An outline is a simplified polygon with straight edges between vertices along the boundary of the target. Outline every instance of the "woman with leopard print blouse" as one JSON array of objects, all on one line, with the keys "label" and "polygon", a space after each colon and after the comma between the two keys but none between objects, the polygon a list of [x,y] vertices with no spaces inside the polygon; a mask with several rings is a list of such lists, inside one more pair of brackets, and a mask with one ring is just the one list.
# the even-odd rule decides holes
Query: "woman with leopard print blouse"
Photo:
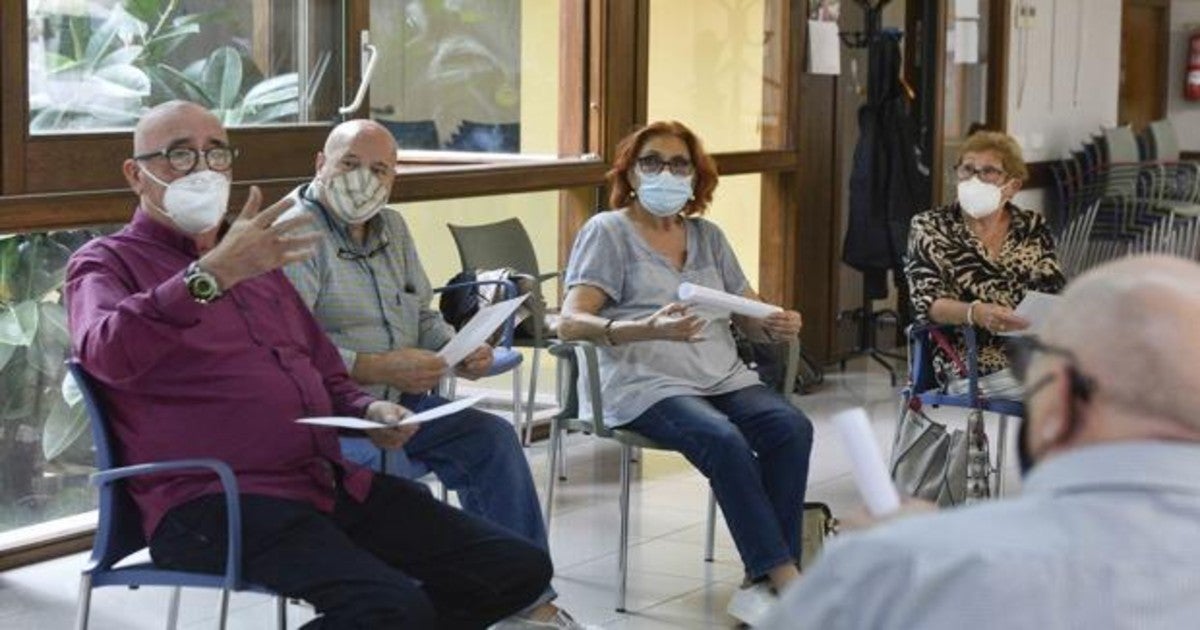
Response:
[{"label": "woman with leopard print blouse", "polygon": [[[1028,290],[1056,293],[1066,284],[1045,219],[1037,212],[1021,209],[1010,202],[1029,175],[1018,144],[1004,133],[982,131],[969,137],[962,148],[955,171],[958,181],[958,202],[920,213],[912,219],[907,260],[905,269],[918,322],[956,325],[969,324],[978,327],[980,388],[983,394],[1000,398],[1020,398],[1021,385],[1012,377],[1004,351],[1004,338],[996,334],[1026,329],[1030,324],[1013,312]],[[965,374],[959,374],[954,361],[939,348],[933,362],[939,379],[953,394],[967,391]],[[950,339],[963,361],[966,356],[965,339],[954,333]]]}]

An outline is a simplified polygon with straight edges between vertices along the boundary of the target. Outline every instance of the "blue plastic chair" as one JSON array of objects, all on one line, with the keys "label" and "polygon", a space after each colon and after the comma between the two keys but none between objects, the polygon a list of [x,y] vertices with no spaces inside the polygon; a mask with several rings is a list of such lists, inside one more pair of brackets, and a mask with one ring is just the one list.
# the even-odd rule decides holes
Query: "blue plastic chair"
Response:
[{"label": "blue plastic chair", "polygon": [[[934,408],[945,407],[963,408],[998,414],[1000,418],[996,465],[992,469],[998,494],[1003,491],[1003,470],[1006,459],[1008,421],[1010,417],[1025,418],[1024,401],[985,397],[979,390],[977,334],[973,326],[926,325],[909,327],[909,382],[902,391],[904,411],[911,409],[919,411],[924,404]],[[933,331],[951,332],[957,329],[963,335],[967,346],[965,361],[967,369],[968,391],[963,394],[949,394],[936,378],[933,360],[935,342],[931,339]]]},{"label": "blue plastic chair", "polygon": [[[215,458],[175,460],[120,467],[107,424],[107,416],[90,375],[77,363],[73,361],[67,365],[82,394],[90,420],[97,470],[90,478],[99,488],[98,524],[91,556],[82,573],[76,623],[76,629],[85,630],[88,624],[92,589],[103,586],[122,585],[132,588],[143,586],[174,586],[170,601],[167,628],[176,628],[181,587],[200,587],[221,589],[217,627],[225,629],[230,591],[247,591],[277,596],[277,629],[286,630],[286,598],[264,587],[244,582],[241,573],[241,527],[237,480],[227,464]],[[208,470],[219,478],[225,496],[228,522],[228,544],[225,573],[215,574],[159,569],[150,562],[132,563],[116,567],[122,560],[148,546],[142,527],[140,511],[120,481],[133,476],[196,469]]]}]

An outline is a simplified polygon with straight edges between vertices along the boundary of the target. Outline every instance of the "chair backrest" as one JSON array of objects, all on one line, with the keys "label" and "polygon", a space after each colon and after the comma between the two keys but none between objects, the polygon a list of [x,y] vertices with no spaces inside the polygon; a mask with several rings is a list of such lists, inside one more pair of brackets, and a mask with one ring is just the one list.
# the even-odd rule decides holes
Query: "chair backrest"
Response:
[{"label": "chair backrest", "polygon": [[494,223],[480,225],[464,226],[448,225],[456,244],[463,270],[484,270],[510,267],[520,272],[537,277],[540,273],[532,241],[519,219],[511,218]]},{"label": "chair backrest", "polygon": [[1172,123],[1168,118],[1150,123],[1148,129],[1152,152],[1152,158],[1157,161],[1176,162],[1180,160],[1180,149],[1176,132]]},{"label": "chair backrest", "polygon": [[[142,528],[140,510],[121,482],[102,484],[99,490],[98,526],[92,553],[92,562],[94,567],[106,569],[133,553],[143,549],[147,544]],[[102,471],[120,466],[119,457],[110,434],[107,415],[94,380],[78,362],[72,360],[68,364],[69,371],[81,393],[87,411],[94,444],[96,468]]]}]

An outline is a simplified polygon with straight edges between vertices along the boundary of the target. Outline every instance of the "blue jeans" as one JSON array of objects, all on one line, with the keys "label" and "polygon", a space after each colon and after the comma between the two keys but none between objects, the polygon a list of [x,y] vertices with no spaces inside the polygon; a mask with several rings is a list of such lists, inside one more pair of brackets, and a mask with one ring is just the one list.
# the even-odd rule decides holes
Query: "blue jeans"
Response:
[{"label": "blue jeans", "polygon": [[808,418],[776,392],[759,385],[716,396],[682,396],[667,398],[655,404],[622,428],[635,431],[667,448],[680,452],[708,479],[750,578],[760,578],[776,567],[800,559],[800,527],[813,440],[813,427]]},{"label": "blue jeans", "polygon": [[[411,478],[424,472],[422,467],[432,471],[444,485],[455,491],[464,510],[511,531],[548,552],[549,545],[534,481],[516,433],[510,424],[498,416],[471,408],[424,424],[401,450],[388,452],[386,457],[387,473],[399,477]],[[345,438],[341,439],[342,454],[351,461],[379,471],[381,452],[367,438]],[[432,395],[403,395],[400,403],[415,412],[446,403],[445,399]],[[550,589],[539,604],[552,599],[555,593]]]}]

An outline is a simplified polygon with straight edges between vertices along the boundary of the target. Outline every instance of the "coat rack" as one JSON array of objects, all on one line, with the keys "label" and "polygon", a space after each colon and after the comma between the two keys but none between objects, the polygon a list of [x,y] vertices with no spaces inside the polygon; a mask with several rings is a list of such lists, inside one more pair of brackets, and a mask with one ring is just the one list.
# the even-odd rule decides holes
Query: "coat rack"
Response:
[{"label": "coat rack", "polygon": [[891,0],[854,0],[864,12],[864,30],[851,32],[840,32],[839,36],[842,42],[846,47],[854,49],[866,48],[882,33],[882,16],[883,8],[891,2]]},{"label": "coat rack", "polygon": [[[868,357],[883,367],[889,374],[892,386],[896,386],[897,380],[896,367],[887,359],[904,360],[903,356],[880,349],[877,345],[877,327],[880,320],[890,320],[899,323],[899,316],[895,311],[889,310],[874,311],[873,301],[864,278],[861,306],[853,311],[853,317],[857,325],[857,347],[837,360],[844,371],[847,360],[861,356]],[[883,9],[892,0],[854,0],[863,12],[863,31],[839,32],[839,37],[845,46],[852,49],[868,48],[885,34],[882,24]],[[868,99],[874,99],[876,94],[869,94]],[[873,80],[868,74],[868,84]]]}]

